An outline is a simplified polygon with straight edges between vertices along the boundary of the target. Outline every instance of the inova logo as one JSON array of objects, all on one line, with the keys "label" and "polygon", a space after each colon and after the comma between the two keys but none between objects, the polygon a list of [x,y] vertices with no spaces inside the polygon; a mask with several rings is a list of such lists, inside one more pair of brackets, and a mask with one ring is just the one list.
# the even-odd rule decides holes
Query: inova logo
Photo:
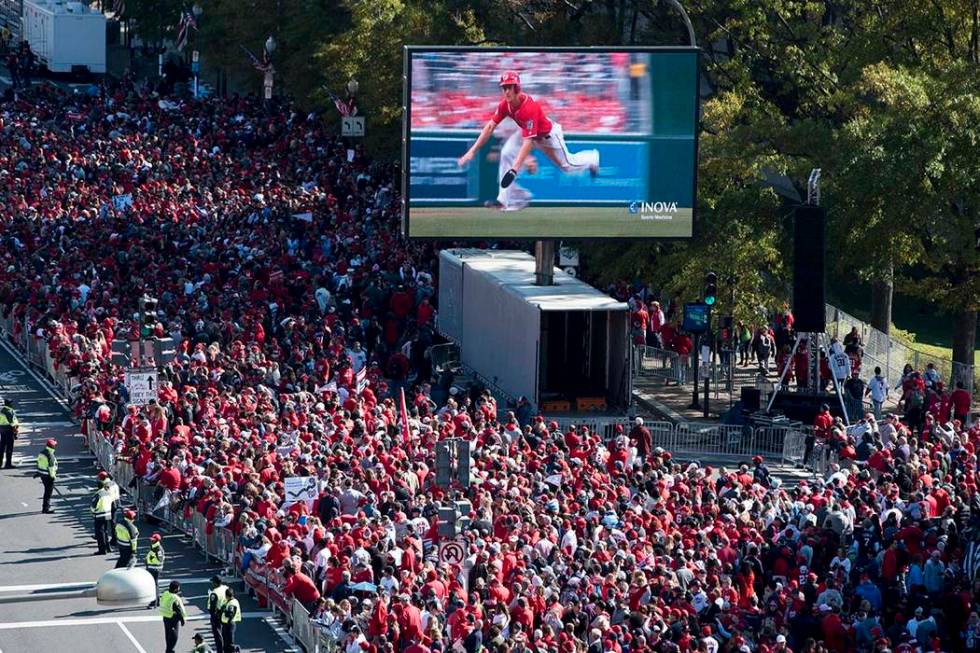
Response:
[{"label": "inova logo", "polygon": [[641,220],[671,220],[673,216],[678,210],[676,202],[670,202],[656,201],[652,202],[638,201],[633,201],[628,204],[628,210],[630,214],[639,214]]}]

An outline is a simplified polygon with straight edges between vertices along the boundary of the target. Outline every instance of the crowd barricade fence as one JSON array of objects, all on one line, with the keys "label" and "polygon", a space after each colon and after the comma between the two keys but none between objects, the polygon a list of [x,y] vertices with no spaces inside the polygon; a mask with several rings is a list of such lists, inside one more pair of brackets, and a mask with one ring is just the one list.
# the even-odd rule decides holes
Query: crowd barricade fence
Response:
[{"label": "crowd barricade fence", "polygon": [[654,445],[676,454],[685,455],[748,455],[755,453],[754,444],[754,430],[749,426],[723,425],[683,422],[675,425],[671,432],[665,433],[666,441],[661,443],[654,439]]},{"label": "crowd barricade fence", "polygon": [[290,631],[297,642],[308,652],[314,651],[317,647],[318,631],[319,630],[311,620],[311,615],[302,604],[296,598],[292,599],[290,615]]},{"label": "crowd barricade fence", "polygon": [[679,355],[675,352],[645,345],[638,345],[634,347],[635,359],[634,363],[636,371],[639,376],[645,376],[655,378],[661,378],[666,382],[672,381],[679,384],[683,383],[685,379],[685,370]]}]

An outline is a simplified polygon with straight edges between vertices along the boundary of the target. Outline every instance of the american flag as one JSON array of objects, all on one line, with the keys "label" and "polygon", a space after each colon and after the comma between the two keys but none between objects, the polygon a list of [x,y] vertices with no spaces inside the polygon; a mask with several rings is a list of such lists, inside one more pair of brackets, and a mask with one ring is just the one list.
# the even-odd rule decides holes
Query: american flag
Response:
[{"label": "american flag", "polygon": [[196,20],[193,15],[192,11],[184,9],[181,13],[181,17],[178,26],[178,33],[176,43],[177,50],[182,50],[186,45],[189,39],[190,29],[197,30]]},{"label": "american flag", "polygon": [[346,117],[356,115],[357,113],[356,101],[354,97],[351,97],[346,100],[344,100],[334,93],[330,91],[327,91],[330,98],[341,115],[341,116]]},{"label": "american flag", "polygon": [[269,58],[268,52],[264,51],[262,61],[248,49],[244,46],[240,46],[243,51],[244,51],[252,66],[261,72],[271,72],[273,69],[272,64]]},{"label": "american flag", "polygon": [[980,541],[971,541],[967,546],[966,553],[963,560],[963,569],[965,577],[972,583],[977,577],[980,570]]}]

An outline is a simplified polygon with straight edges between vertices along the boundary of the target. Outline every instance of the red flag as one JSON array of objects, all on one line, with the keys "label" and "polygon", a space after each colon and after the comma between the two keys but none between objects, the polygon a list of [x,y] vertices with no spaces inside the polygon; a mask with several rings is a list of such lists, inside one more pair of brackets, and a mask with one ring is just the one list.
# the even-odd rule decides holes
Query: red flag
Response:
[{"label": "red flag", "polygon": [[406,449],[410,450],[410,439],[411,439],[408,414],[404,388],[400,388],[400,415],[402,423],[403,443]]}]

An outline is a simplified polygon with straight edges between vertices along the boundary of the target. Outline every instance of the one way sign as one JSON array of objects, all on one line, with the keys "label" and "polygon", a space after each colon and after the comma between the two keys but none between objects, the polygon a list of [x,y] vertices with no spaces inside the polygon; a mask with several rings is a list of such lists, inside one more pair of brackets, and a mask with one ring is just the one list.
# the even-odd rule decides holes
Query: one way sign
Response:
[{"label": "one way sign", "polygon": [[158,391],[157,378],[157,371],[154,369],[129,370],[125,372],[125,384],[130,394],[130,403],[134,405],[141,406],[147,405],[151,399],[156,399]]}]

